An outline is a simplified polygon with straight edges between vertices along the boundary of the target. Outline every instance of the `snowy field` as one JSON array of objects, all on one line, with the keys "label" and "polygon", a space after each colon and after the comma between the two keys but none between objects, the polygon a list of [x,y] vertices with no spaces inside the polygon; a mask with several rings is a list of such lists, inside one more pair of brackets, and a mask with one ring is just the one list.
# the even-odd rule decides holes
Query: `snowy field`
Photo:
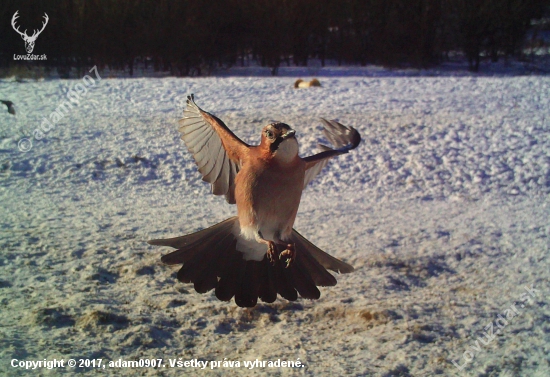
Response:
[{"label": "snowy field", "polygon": [[[17,117],[0,110],[0,373],[7,375],[56,375],[78,371],[93,375],[188,375],[427,376],[550,376],[549,241],[550,237],[550,77],[546,76],[468,76],[411,77],[406,75],[321,77],[322,88],[294,90],[294,77],[245,77],[104,79],[95,81],[53,80],[38,82],[0,81],[0,97],[16,103]],[[247,310],[216,299],[213,292],[201,295],[176,279],[177,268],[161,265],[160,258],[169,249],[149,246],[145,240],[182,235],[215,224],[235,214],[237,208],[210,194],[177,132],[177,121],[188,93],[195,93],[197,105],[219,116],[245,142],[257,144],[261,127],[271,120],[285,121],[296,129],[302,157],[314,153],[322,137],[319,117],[334,119],[358,129],[364,140],[358,149],[333,161],[304,193],[295,228],[316,245],[357,268],[355,273],[337,276],[338,286],[321,288],[321,300],[289,302],[283,299]],[[33,371],[10,367],[13,358],[22,361],[52,359],[163,360],[166,368],[68,368]],[[44,123],[45,133],[34,132],[66,99],[70,87],[78,93],[56,125]],[[304,368],[244,368],[244,361],[300,361]],[[170,361],[221,361],[218,368],[170,367]],[[224,367],[223,360],[240,362],[240,367]]]}]

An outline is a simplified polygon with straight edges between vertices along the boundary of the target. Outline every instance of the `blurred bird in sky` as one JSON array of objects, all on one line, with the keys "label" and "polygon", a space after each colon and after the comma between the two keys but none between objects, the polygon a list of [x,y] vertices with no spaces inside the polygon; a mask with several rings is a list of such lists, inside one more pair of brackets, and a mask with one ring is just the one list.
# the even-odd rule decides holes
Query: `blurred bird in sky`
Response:
[{"label": "blurred bird in sky", "polygon": [[177,276],[180,281],[194,284],[195,290],[201,294],[213,289],[218,299],[228,302],[234,295],[237,306],[254,307],[259,297],[264,302],[274,302],[278,294],[290,301],[297,300],[297,294],[308,299],[318,299],[321,293],[316,286],[334,286],[337,280],[327,270],[346,274],[354,270],[352,266],[329,255],[301,236],[293,227],[303,190],[333,157],[347,153],[359,145],[361,138],[358,132],[335,121],[323,120],[325,137],[333,144],[334,149],[321,145],[322,152],[304,159],[299,156],[295,132],[289,125],[278,122],[263,127],[259,146],[251,146],[243,142],[217,117],[198,108],[192,94],[188,99],[179,130],[186,145],[193,156],[204,181],[209,182],[215,195],[224,195],[228,203],[237,205],[237,215],[211,227],[182,237],[148,241],[153,245],[168,246],[178,249],[162,257],[163,262],[170,265],[184,263]]},{"label": "blurred bird in sky", "polygon": [[12,102],[8,100],[0,100],[0,102],[7,106],[8,112],[13,115],[17,115],[16,114],[13,102]]}]

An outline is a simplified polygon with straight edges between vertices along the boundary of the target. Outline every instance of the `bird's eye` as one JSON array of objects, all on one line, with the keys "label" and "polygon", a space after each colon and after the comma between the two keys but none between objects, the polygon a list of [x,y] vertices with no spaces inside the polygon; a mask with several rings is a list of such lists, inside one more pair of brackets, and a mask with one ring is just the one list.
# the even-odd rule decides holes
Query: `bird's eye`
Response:
[{"label": "bird's eye", "polygon": [[273,139],[274,136],[272,131],[267,130],[266,132],[266,136],[270,139]]}]

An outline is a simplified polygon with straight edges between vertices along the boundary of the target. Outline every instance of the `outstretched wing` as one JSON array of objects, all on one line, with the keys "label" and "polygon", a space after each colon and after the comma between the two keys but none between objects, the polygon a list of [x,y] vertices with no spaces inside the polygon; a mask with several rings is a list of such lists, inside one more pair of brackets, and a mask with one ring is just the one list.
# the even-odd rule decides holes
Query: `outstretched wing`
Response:
[{"label": "outstretched wing", "polygon": [[183,113],[183,117],[179,122],[179,130],[182,139],[193,156],[204,181],[210,183],[212,187],[212,193],[216,195],[225,195],[227,202],[231,204],[235,203],[234,193],[235,189],[235,178],[241,167],[243,157],[249,146],[232,133],[222,121],[213,115],[200,109],[195,103],[193,93],[187,98],[187,106]]},{"label": "outstretched wing", "polygon": [[304,188],[317,176],[328,163],[331,158],[339,155],[347,153],[358,146],[361,140],[360,134],[352,127],[343,125],[333,120],[329,121],[322,118],[321,117],[324,127],[323,133],[328,140],[335,148],[335,149],[319,144],[319,147],[323,152],[304,158],[306,165],[306,169],[304,183]]}]

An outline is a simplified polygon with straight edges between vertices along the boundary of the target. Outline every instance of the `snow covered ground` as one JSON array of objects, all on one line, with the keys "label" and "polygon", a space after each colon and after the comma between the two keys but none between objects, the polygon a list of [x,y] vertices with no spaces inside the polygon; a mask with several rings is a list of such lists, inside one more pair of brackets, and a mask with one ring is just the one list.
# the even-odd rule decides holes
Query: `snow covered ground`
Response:
[{"label": "snow covered ground", "polygon": [[[163,359],[164,368],[127,368],[113,369],[75,368],[94,375],[179,375],[183,373],[219,375],[504,376],[550,376],[549,248],[550,244],[550,79],[546,76],[411,76],[403,75],[321,77],[322,88],[293,90],[294,77],[244,77],[104,79],[95,81],[57,80],[38,82],[0,81],[0,97],[16,103],[17,117],[0,111],[0,372],[9,375],[37,375],[10,365],[13,360],[94,359],[115,360]],[[338,286],[323,288],[320,301],[299,300],[293,303],[282,299],[247,310],[217,300],[211,291],[203,296],[176,280],[177,269],[160,264],[160,256],[169,250],[147,245],[145,240],[181,235],[209,226],[235,214],[236,209],[210,194],[176,130],[185,96],[195,92],[197,104],[218,116],[247,143],[258,143],[260,128],[271,120],[281,120],[295,127],[303,156],[314,153],[322,137],[319,116],[337,120],[360,130],[364,140],[358,149],[331,162],[322,175],[305,190],[295,228],[319,247],[355,266],[355,273],[338,276]],[[244,361],[300,361],[304,368],[244,368]],[[66,99],[69,88],[77,92],[56,125],[44,123],[45,132],[34,132]],[[194,367],[170,367],[170,361],[221,361],[212,372]],[[73,374],[74,368],[40,369],[41,375]],[[223,361],[240,361],[240,367],[224,367]]]}]

